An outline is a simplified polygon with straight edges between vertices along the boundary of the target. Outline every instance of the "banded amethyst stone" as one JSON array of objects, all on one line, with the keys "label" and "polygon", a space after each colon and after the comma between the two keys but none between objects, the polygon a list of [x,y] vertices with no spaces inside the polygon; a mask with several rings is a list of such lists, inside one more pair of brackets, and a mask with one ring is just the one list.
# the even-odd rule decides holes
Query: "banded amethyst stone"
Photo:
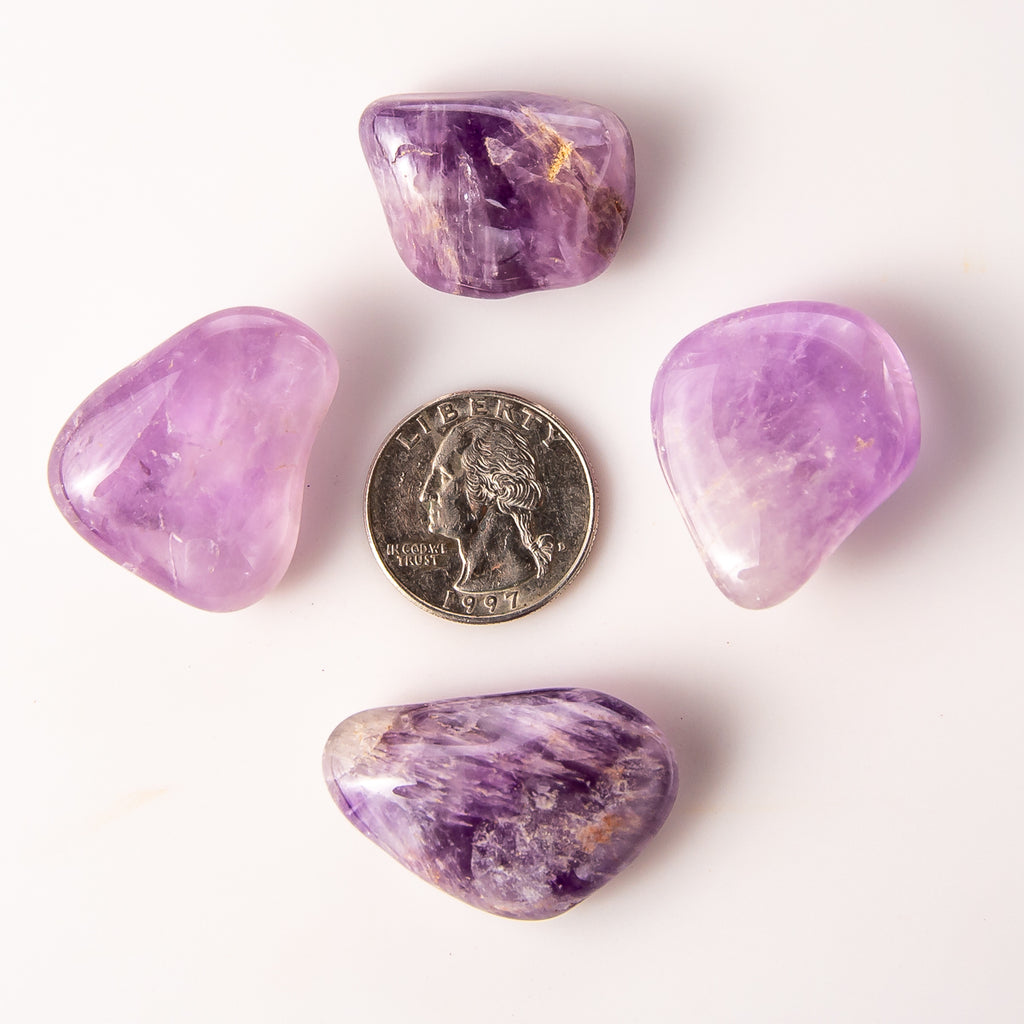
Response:
[{"label": "banded amethyst stone", "polygon": [[635,174],[631,137],[621,120],[611,111],[591,104],[525,92],[492,92],[478,95],[392,96],[373,102],[361,116],[360,138],[396,246],[405,264],[421,281],[441,291],[490,298],[582,284],[603,272],[616,252],[628,222],[634,198]]},{"label": "banded amethyst stone", "polygon": [[684,338],[669,354],[654,380],[651,413],[656,448],[669,487],[715,582],[731,600],[747,608],[769,607],[792,595],[863,519],[900,486],[912,470],[920,448],[920,419],[916,393],[906,361],[892,339],[879,325],[857,311],[823,303],[785,302],[748,309],[713,321]]},{"label": "banded amethyst stone", "polygon": [[643,714],[616,698],[586,689],[553,689],[448,700],[365,711],[342,722],[328,739],[323,760],[324,775],[334,801],[358,829],[416,874],[473,906],[508,918],[548,919],[572,907],[630,863],[666,820],[678,789],[674,756],[662,732]]},{"label": "banded amethyst stone", "polygon": [[51,449],[48,483],[61,513],[86,540],[119,564],[185,602],[204,609],[221,611],[241,608],[263,597],[283,576],[294,552],[300,519],[305,471],[313,442],[337,387],[339,365],[322,338],[295,319],[270,310],[248,307],[214,313],[190,325],[103,384],[71,415]]}]

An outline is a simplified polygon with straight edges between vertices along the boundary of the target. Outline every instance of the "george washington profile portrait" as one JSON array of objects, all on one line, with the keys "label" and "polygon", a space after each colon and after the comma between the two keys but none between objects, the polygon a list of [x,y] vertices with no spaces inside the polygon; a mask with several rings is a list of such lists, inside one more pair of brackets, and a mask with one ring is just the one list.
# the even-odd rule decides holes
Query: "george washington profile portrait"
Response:
[{"label": "george washington profile portrait", "polygon": [[534,515],[543,498],[534,458],[524,438],[508,424],[487,416],[473,416],[456,424],[443,438],[430,465],[418,499],[426,507],[429,532],[455,540],[461,557],[461,570],[453,586],[460,592],[477,593],[500,590],[519,585],[532,577],[541,578],[549,567],[556,545],[551,534],[535,534]]}]

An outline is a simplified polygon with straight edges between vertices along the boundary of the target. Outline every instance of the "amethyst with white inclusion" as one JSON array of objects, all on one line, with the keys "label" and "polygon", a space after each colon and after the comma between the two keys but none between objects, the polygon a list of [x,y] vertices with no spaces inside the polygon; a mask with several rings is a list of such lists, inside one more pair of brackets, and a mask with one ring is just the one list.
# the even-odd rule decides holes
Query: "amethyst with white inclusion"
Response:
[{"label": "amethyst with white inclusion", "polygon": [[447,700],[364,711],[342,722],[327,741],[323,761],[324,776],[333,799],[358,829],[416,874],[473,906],[505,917],[543,920],[571,908],[626,866],[661,827],[671,810],[678,786],[674,755],[664,735],[648,717],[616,698],[586,689],[553,689]]},{"label": "amethyst with white inclusion", "polygon": [[632,209],[635,183],[633,148],[627,128],[613,112],[592,104],[525,92],[494,92],[475,95],[391,96],[372,103],[359,122],[361,143],[397,249],[409,269],[426,284],[445,292],[493,298],[540,289],[567,287],[589,281],[607,267],[619,246]]},{"label": "amethyst with white inclusion", "polygon": [[687,336],[671,351],[656,375],[651,402],[652,431],[664,475],[712,577],[728,598],[747,608],[764,608],[782,601],[802,586],[851,531],[902,484],[913,468],[920,446],[920,416],[915,388],[906,361],[890,336],[876,323],[857,311],[820,302],[784,302],[747,309],[715,320]]}]

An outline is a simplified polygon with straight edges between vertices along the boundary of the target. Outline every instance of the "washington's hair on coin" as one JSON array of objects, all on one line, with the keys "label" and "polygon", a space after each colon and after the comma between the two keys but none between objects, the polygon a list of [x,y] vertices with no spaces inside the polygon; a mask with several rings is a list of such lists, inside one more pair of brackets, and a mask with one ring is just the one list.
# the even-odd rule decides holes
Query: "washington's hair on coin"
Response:
[{"label": "washington's hair on coin", "polygon": [[552,598],[578,571],[590,549],[596,524],[596,495],[587,463],[575,439],[553,415],[541,407],[510,394],[482,390],[449,394],[419,409],[400,424],[385,441],[371,468],[366,491],[366,527],[377,560],[399,588],[429,610],[450,619],[472,622],[502,621],[530,612]]}]

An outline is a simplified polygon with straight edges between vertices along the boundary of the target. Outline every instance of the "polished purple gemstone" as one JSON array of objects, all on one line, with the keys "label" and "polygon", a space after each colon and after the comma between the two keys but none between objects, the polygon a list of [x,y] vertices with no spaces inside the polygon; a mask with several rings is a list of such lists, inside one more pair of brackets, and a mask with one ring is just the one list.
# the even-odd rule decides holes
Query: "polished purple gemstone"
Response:
[{"label": "polished purple gemstone", "polygon": [[281,579],[292,557],[298,532],[306,465],[314,439],[336,389],[339,372],[334,354],[317,334],[291,317],[261,308],[238,308],[211,314],[186,328],[100,386],[73,414],[54,443],[49,464],[49,485],[60,510],[79,533],[110,558],[187,603],[209,610],[234,610],[256,602]]},{"label": "polished purple gemstone", "polygon": [[591,104],[524,92],[493,92],[476,95],[394,96],[375,101],[364,111],[360,124],[361,142],[397,248],[406,265],[423,282],[442,291],[490,298],[581,284],[605,270],[621,242],[633,204],[635,177],[632,144],[627,128],[613,112]]},{"label": "polished purple gemstone", "polygon": [[646,716],[614,697],[584,689],[554,689],[451,700],[365,711],[342,722],[328,739],[323,760],[324,776],[334,801],[358,829],[416,874],[471,905],[502,916],[523,919],[547,919],[571,908],[626,866],[666,820],[678,787],[675,758],[663,734]]},{"label": "polished purple gemstone", "polygon": [[805,583],[821,563],[871,511],[894,492],[910,474],[920,448],[920,417],[915,389],[905,360],[888,333],[863,314],[840,306],[808,302],[785,302],[752,308],[713,321],[684,338],[670,353],[655,377],[651,414],[655,443],[665,477],[714,580],[730,599],[747,608],[767,607],[783,601]]}]

